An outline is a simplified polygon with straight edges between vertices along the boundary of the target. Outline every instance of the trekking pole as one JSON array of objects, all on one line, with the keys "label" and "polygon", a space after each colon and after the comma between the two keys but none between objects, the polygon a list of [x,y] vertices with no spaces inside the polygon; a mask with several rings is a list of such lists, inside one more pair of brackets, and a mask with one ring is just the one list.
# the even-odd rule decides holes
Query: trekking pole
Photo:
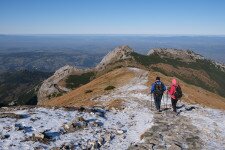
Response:
[{"label": "trekking pole", "polygon": [[166,91],[166,110],[167,108],[168,97],[168,93]]},{"label": "trekking pole", "polygon": [[151,101],[150,99],[151,103],[151,111],[152,109],[152,92],[151,95]]}]

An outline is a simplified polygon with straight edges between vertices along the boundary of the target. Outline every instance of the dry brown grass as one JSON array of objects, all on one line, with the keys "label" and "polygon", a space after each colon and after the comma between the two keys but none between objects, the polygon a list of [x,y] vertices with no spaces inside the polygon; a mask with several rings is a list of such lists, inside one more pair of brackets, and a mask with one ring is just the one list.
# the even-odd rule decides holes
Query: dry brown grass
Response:
[{"label": "dry brown grass", "polygon": [[[109,107],[109,109],[113,108],[122,109],[124,101],[122,100],[113,100],[109,101],[107,100],[102,102],[95,100],[102,95],[107,94],[112,91],[105,91],[104,89],[108,86],[114,86],[117,88],[122,86],[128,83],[135,75],[132,71],[130,71],[126,68],[121,68],[110,72],[95,79],[89,83],[78,88],[62,96],[51,99],[40,104],[46,106],[72,106],[77,107],[84,106],[88,107],[101,105],[102,106]],[[179,80],[178,81],[181,86],[184,93],[183,100],[189,103],[195,103],[214,108],[225,109],[225,98],[224,98],[213,93],[205,90],[196,86],[191,85]],[[169,77],[157,72],[150,71],[148,77],[148,82],[145,84],[149,87],[155,80],[155,76],[160,76],[165,85],[170,85],[173,77]],[[86,93],[87,90],[92,90],[92,93]],[[149,89],[142,92],[144,93],[148,93]],[[207,75],[205,80],[209,80],[208,79]]]},{"label": "dry brown grass", "polygon": [[205,83],[210,86],[210,85],[214,87],[218,86],[218,85],[215,81],[211,80],[209,76],[205,71],[201,70],[195,70],[190,68],[180,67],[176,68],[171,65],[165,64],[157,64],[152,66],[154,67],[161,68],[159,69],[166,71],[164,72],[170,73],[175,72],[180,75],[188,78],[197,78]]},{"label": "dry brown grass", "polygon": [[109,101],[104,104],[106,108],[111,109],[116,108],[114,109],[122,110],[124,107],[124,100],[120,99],[117,99]]},{"label": "dry brown grass", "polygon": [[[222,97],[216,94],[205,90],[199,87],[188,84],[180,80],[178,80],[183,92],[184,92],[184,95],[182,99],[183,100],[189,103],[198,104],[202,104],[200,105],[211,107],[211,108],[224,109],[225,111],[225,98]],[[150,86],[155,80],[156,76],[160,76],[165,85],[171,85],[171,82],[174,77],[168,77],[158,72],[150,72],[149,75],[148,79],[147,86]]]},{"label": "dry brown grass", "polygon": [[[110,72],[95,79],[89,83],[80,87],[62,96],[51,99],[47,101],[42,102],[40,105],[49,106],[73,106],[77,107],[84,106],[92,106],[99,105],[99,102],[93,100],[100,96],[108,93],[110,91],[105,91],[104,89],[108,86],[114,86],[117,88],[126,84],[127,83],[135,76],[133,72],[130,71],[126,68],[121,68]],[[94,91],[90,93],[86,93],[87,90],[91,90]]]}]

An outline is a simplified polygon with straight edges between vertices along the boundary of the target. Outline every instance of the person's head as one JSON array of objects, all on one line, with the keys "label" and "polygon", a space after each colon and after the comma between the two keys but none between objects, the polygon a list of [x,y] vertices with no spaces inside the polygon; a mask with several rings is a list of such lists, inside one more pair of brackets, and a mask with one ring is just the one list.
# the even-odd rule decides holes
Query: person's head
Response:
[{"label": "person's head", "polygon": [[177,80],[175,79],[173,79],[172,82],[173,85],[177,85]]},{"label": "person's head", "polygon": [[160,81],[160,77],[157,76],[156,79],[156,81]]}]

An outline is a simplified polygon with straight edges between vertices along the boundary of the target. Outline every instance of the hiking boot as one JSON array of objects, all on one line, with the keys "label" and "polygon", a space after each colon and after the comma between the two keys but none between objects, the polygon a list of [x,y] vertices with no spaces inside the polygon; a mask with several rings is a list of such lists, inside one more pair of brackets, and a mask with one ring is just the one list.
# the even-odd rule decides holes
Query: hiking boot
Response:
[{"label": "hiking boot", "polygon": [[170,113],[176,115],[178,113],[175,111],[173,111]]}]

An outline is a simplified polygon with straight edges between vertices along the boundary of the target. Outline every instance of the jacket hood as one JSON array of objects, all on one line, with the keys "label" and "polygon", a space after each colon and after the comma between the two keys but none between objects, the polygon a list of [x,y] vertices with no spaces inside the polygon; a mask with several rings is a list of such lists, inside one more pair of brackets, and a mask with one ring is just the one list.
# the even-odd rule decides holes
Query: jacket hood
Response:
[{"label": "jacket hood", "polygon": [[175,79],[172,80],[172,85],[177,85],[177,80]]}]

